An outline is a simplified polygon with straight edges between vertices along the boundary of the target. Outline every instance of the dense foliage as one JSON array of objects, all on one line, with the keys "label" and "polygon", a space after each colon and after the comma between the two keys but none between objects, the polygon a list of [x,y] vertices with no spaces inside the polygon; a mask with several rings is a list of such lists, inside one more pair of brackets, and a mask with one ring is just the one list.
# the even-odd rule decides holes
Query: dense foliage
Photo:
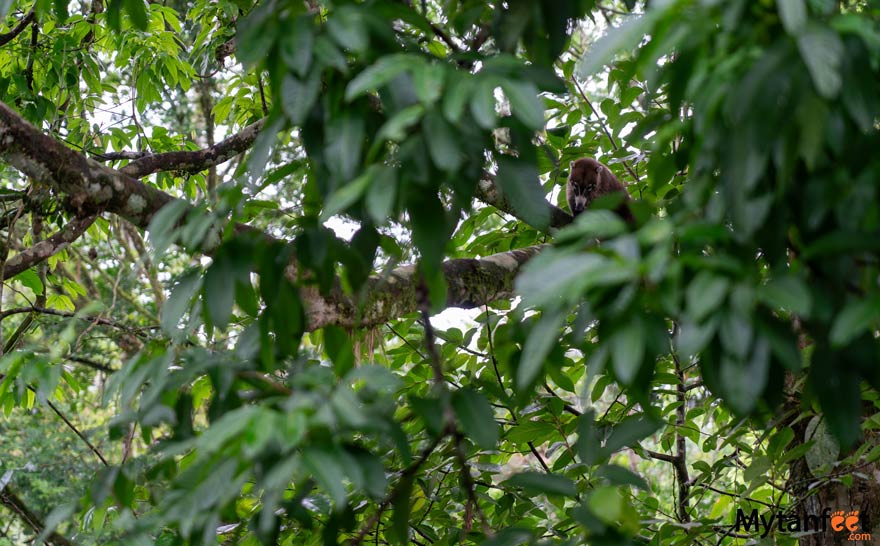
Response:
[{"label": "dense foliage", "polygon": [[[78,3],[0,1],[8,31],[0,36],[0,225],[3,235],[0,383],[0,546],[38,535],[51,544],[737,544],[760,537],[733,526],[736,509],[799,513],[811,505],[856,511],[880,534],[877,446],[880,205],[880,4],[864,0],[470,1],[109,0]],[[574,220],[565,211],[563,188],[570,161],[587,156],[601,159],[630,190],[634,224],[617,217],[615,199],[603,199]],[[837,544],[827,535],[774,534],[777,544]]]}]

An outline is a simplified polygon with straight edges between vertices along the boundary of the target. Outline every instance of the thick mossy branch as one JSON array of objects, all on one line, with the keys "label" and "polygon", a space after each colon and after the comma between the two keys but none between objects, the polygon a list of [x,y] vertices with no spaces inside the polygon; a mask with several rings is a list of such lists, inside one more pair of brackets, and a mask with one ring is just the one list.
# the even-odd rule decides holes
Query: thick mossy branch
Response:
[{"label": "thick mossy branch", "polygon": [[70,207],[84,215],[104,211],[115,213],[142,228],[146,228],[155,213],[175,198],[155,188],[142,184],[138,180],[99,163],[67,147],[55,139],[45,134],[0,101],[0,157],[25,174],[47,184],[55,191],[67,197]]},{"label": "thick mossy branch", "polygon": [[[350,328],[374,326],[416,311],[418,307],[417,295],[418,277],[415,266],[404,266],[393,271],[385,278],[374,277],[370,279],[360,292],[364,297],[359,299],[358,294],[345,294],[338,282],[327,296],[321,296],[315,288],[303,289],[301,294],[307,309],[307,329],[311,331],[329,325],[337,325]],[[541,251],[547,245],[538,245],[496,254],[480,259],[452,259],[443,263],[442,268],[448,286],[446,306],[466,309],[479,307],[490,302],[513,297],[514,280],[522,266]],[[294,272],[289,267],[288,277]]]},{"label": "thick mossy branch", "polygon": [[[0,157],[27,175],[45,182],[58,193],[66,197],[70,206],[84,217],[104,210],[118,215],[145,230],[156,212],[176,198],[144,183],[129,174],[108,167],[71,149],[40,131],[0,101]],[[346,294],[338,281],[326,298],[313,288],[302,289],[301,293],[308,310],[308,329],[312,330],[333,324],[349,327],[370,327],[410,313],[417,309],[416,293],[417,279],[414,265],[393,270],[388,276],[371,278],[357,295]],[[496,300],[513,297],[513,280],[522,265],[537,254],[543,246],[535,246],[497,254],[481,259],[452,259],[442,265],[448,288],[447,307],[474,308]],[[177,161],[191,161],[194,157],[174,154],[205,153],[209,161],[219,161],[229,150],[236,151],[259,132],[262,122],[256,122],[237,135],[207,150],[148,156],[129,164],[128,171],[139,176],[173,164],[183,168]],[[477,198],[514,215],[490,179],[481,181]],[[559,227],[572,221],[568,214],[549,203],[553,227]],[[57,235],[61,238],[87,228],[78,221],[70,229]],[[293,267],[287,269],[289,278],[296,280]],[[249,231],[249,226],[238,225],[236,231]]]}]

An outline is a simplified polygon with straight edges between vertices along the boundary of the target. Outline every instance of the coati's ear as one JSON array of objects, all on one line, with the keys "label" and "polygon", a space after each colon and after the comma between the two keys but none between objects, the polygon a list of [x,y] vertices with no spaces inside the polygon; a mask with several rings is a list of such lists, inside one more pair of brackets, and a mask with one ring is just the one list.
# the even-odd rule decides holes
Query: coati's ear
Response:
[{"label": "coati's ear", "polygon": [[573,169],[576,162],[577,161],[571,161],[569,167],[571,169]]}]

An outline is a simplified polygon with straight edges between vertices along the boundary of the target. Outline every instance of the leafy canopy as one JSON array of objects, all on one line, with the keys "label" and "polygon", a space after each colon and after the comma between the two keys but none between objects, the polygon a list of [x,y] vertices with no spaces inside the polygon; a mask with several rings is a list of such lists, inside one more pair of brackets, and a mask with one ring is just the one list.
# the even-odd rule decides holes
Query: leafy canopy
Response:
[{"label": "leafy canopy", "polygon": [[[777,490],[790,464],[806,455],[815,476],[826,476],[835,457],[861,439],[880,380],[877,335],[880,307],[878,288],[880,35],[877,3],[818,0],[697,2],[507,1],[145,2],[114,0],[79,6],[38,1],[31,28],[0,48],[0,98],[49,136],[123,171],[139,159],[114,152],[195,152],[261,123],[245,159],[228,170],[209,163],[154,170],[142,182],[178,198],[149,219],[150,252],[129,247],[137,231],[107,213],[75,248],[10,280],[20,298],[55,290],[39,307],[109,317],[127,327],[109,341],[74,320],[42,323],[0,360],[0,403],[8,413],[67,398],[99,432],[109,462],[73,504],[38,501],[49,526],[83,544],[369,544],[672,544],[736,540],[718,529],[738,506],[788,505],[796,493]],[[559,207],[570,160],[597,156],[628,186],[637,222],[630,226],[610,212],[619,204],[607,199],[573,221]],[[37,216],[60,227],[75,214],[58,183],[27,179],[9,170],[2,174],[13,192],[44,190],[47,209]],[[478,310],[448,328],[425,320],[451,302]],[[71,368],[72,357],[112,363],[106,385],[89,369]],[[880,453],[862,442],[844,462],[872,463]],[[32,8],[14,1],[3,6],[11,28]],[[796,423],[812,418],[810,441],[795,440]],[[124,247],[144,277],[115,251]],[[493,270],[471,260],[494,255]]]}]

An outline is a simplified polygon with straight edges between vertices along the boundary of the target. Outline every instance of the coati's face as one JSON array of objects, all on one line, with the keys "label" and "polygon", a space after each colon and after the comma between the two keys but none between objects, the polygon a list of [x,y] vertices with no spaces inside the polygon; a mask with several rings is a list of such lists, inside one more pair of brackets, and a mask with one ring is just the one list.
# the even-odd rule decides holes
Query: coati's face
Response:
[{"label": "coati's face", "polygon": [[592,200],[603,169],[605,168],[602,164],[593,159],[583,158],[570,163],[570,169],[568,181],[569,186],[568,191],[569,204],[574,215],[581,214]]}]

